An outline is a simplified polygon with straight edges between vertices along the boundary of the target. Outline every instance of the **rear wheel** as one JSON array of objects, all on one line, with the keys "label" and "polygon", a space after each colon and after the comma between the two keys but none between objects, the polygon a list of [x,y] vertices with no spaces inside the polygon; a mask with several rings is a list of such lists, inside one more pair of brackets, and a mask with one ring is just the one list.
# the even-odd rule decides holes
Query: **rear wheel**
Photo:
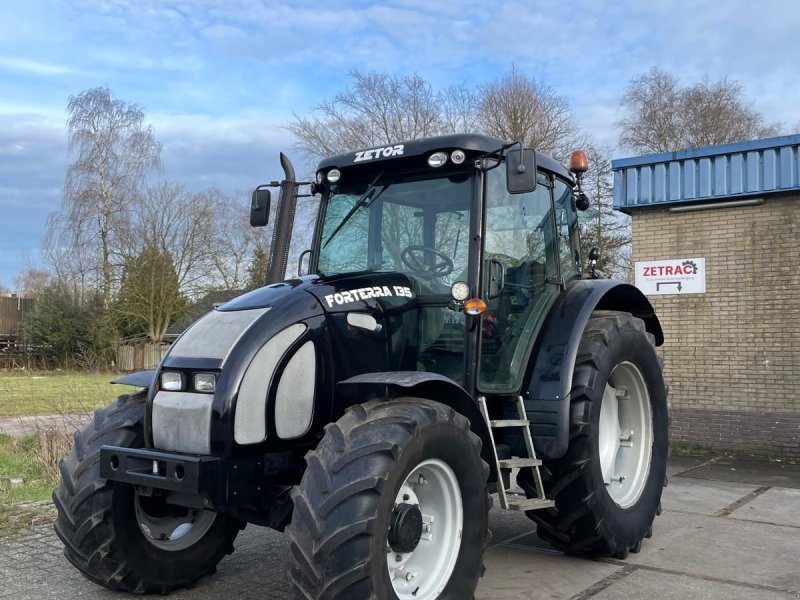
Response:
[{"label": "rear wheel", "polygon": [[315,450],[306,455],[308,468],[293,494],[294,510],[291,524],[286,531],[290,546],[290,579],[306,598],[354,600],[373,598],[406,600],[463,599],[472,597],[482,570],[482,553],[488,538],[488,466],[480,459],[480,439],[470,431],[468,420],[451,408],[430,400],[406,398],[388,401],[375,401],[351,407],[339,421],[326,427],[326,435]]},{"label": "rear wheel", "polygon": [[[587,325],[579,347],[571,394],[570,444],[566,454],[561,459],[545,461],[544,480],[546,496],[555,500],[556,508],[528,513],[537,523],[538,535],[563,551],[586,556],[609,555],[623,558],[631,551],[638,552],[644,537],[652,535],[652,523],[660,508],[661,493],[666,480],[666,461],[668,449],[668,423],[666,393],[660,362],[643,322],[626,312],[596,311]],[[533,496],[535,488],[522,477],[521,485]]]},{"label": "rear wheel", "polygon": [[65,545],[64,554],[91,581],[113,590],[143,593],[151,592],[166,593],[179,587],[188,587],[201,577],[214,571],[217,563],[228,553],[233,552],[233,541],[244,523],[207,510],[197,510],[168,504],[162,496],[142,496],[133,486],[101,479],[99,473],[99,450],[104,444],[136,449],[143,446],[144,393],[122,396],[109,406],[98,410],[85,429],[76,433],[74,447],[60,463],[62,478],[52,497],[59,513],[54,528]]}]

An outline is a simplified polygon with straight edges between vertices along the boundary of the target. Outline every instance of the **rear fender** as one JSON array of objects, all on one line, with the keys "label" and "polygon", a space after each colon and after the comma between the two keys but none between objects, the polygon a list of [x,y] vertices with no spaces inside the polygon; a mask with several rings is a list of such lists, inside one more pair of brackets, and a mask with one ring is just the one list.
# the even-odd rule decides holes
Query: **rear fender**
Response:
[{"label": "rear fender", "polygon": [[337,383],[337,391],[344,406],[360,403],[372,398],[385,398],[388,402],[395,398],[411,396],[429,399],[449,406],[469,420],[472,432],[479,436],[482,442],[481,457],[490,467],[490,481],[496,480],[496,471],[491,442],[487,423],[481,414],[477,404],[466,390],[450,378],[435,373],[412,371],[399,371],[395,372],[377,372],[358,375]]},{"label": "rear fender", "polygon": [[647,331],[653,335],[657,346],[662,344],[664,339],[663,332],[653,307],[641,291],[631,285],[620,281],[619,280],[581,280],[570,283],[554,304],[546,318],[532,355],[524,397],[528,417],[532,422],[532,432],[535,448],[542,457],[549,459],[559,458],[566,452],[569,441],[570,407],[570,392],[579,343],[592,312],[596,310],[612,310],[628,312],[643,320]]}]

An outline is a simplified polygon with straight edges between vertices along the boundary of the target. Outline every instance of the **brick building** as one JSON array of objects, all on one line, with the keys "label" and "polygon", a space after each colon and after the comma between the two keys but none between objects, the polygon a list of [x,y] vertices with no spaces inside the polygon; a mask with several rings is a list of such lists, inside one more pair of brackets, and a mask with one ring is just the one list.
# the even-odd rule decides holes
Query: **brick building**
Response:
[{"label": "brick building", "polygon": [[632,216],[632,249],[635,262],[705,258],[705,293],[685,293],[676,285],[664,285],[663,292],[649,296],[661,320],[666,340],[662,349],[665,362],[665,378],[670,386],[671,438],[678,443],[767,454],[800,456],[800,151],[800,135],[795,135],[614,161],[614,207]]}]

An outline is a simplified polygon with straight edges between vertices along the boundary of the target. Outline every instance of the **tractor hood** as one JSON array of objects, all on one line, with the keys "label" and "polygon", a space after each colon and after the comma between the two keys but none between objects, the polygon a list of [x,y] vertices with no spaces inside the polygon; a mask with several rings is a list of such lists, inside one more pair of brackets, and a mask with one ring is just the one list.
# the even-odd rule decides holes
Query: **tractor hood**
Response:
[{"label": "tractor hood", "polygon": [[302,297],[302,293],[307,292],[315,297],[326,312],[338,313],[356,310],[379,311],[397,308],[406,304],[419,295],[420,285],[403,274],[393,273],[360,273],[321,278],[315,275],[294,279],[260,288],[236,298],[220,307],[218,311],[225,312],[270,308],[277,306],[284,302],[292,303]]},{"label": "tractor hood", "polygon": [[[415,330],[417,297],[422,285],[400,273],[366,273],[332,277],[309,276],[267,286],[243,295],[208,313],[184,332],[172,346],[159,367],[156,383],[149,392],[147,437],[154,448],[198,454],[231,454],[233,441],[240,446],[295,439],[306,435],[317,417],[326,422],[328,415],[314,415],[314,405],[331,405],[330,399],[320,404],[319,396],[333,394],[335,382],[362,373],[416,366],[413,358],[393,352],[388,331],[401,326],[411,335]],[[198,374],[214,374],[216,381],[213,393],[204,392],[196,383]],[[163,372],[180,373],[179,382],[165,387],[160,378]]]}]

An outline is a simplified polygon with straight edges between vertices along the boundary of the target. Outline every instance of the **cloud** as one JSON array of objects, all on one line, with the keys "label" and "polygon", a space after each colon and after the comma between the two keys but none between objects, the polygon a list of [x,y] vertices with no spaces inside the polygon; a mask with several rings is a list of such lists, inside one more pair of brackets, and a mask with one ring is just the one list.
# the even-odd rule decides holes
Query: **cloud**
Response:
[{"label": "cloud", "polygon": [[58,75],[74,75],[80,71],[68,66],[44,62],[29,59],[10,57],[0,57],[0,70],[8,70],[19,71],[32,74],[49,76]]},{"label": "cloud", "polygon": [[619,100],[629,81],[654,65],[674,73],[687,85],[706,75],[715,80],[727,76],[740,81],[752,106],[769,120],[797,124],[796,106],[800,100],[800,78],[796,77],[796,56],[800,55],[800,3],[762,0],[756,10],[750,0],[728,0],[723,13],[718,2],[697,0],[688,11],[669,0],[606,2],[595,0],[521,2],[508,0],[468,5],[424,0],[242,0],[235,4],[213,0],[166,2],[162,0],[63,0],[30,0],[24,3],[0,3],[0,208],[7,208],[0,222],[0,253],[37,247],[47,213],[57,207],[66,161],[65,107],[67,96],[98,85],[109,85],[117,98],[143,106],[164,149],[162,178],[180,181],[195,189],[214,186],[229,194],[281,176],[277,155],[280,150],[289,152],[301,174],[312,170],[292,148],[292,139],[283,127],[294,111],[302,114],[350,84],[347,74],[351,69],[420,74],[437,87],[463,83],[474,87],[502,74],[512,63],[567,97],[580,123],[601,143],[616,143]]}]

